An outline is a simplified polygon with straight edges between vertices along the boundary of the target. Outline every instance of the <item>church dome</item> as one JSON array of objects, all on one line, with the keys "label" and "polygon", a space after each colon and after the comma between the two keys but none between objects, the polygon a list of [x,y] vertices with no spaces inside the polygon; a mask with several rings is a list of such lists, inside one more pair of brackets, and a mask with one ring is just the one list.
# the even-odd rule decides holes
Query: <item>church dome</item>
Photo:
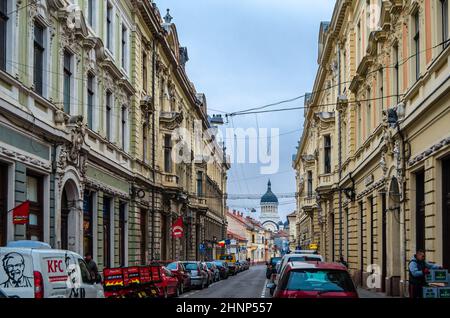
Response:
[{"label": "church dome", "polygon": [[271,191],[271,183],[269,179],[268,183],[268,187],[266,192],[261,198],[260,204],[271,203],[277,203],[278,205],[278,199],[276,195]]}]

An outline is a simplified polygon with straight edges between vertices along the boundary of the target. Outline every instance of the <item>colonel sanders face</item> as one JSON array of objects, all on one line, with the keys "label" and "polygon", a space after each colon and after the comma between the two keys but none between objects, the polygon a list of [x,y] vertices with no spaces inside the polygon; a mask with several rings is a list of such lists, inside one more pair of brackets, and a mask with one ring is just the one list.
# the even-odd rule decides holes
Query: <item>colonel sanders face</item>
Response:
[{"label": "colonel sanders face", "polygon": [[11,280],[15,282],[19,281],[23,276],[25,267],[24,260],[23,256],[17,253],[12,253],[6,254],[3,260],[3,267],[9,278]]}]

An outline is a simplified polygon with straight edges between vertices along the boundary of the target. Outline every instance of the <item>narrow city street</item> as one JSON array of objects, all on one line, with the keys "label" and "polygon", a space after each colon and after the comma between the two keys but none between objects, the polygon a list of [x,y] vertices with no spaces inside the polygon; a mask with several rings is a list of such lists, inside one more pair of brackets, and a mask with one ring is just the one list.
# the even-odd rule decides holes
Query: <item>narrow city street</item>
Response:
[{"label": "narrow city street", "polygon": [[266,279],[265,274],[266,266],[262,265],[251,266],[248,271],[242,272],[234,276],[229,277],[228,279],[222,280],[209,286],[209,287],[202,290],[193,290],[184,294],[179,298],[265,298],[266,288],[265,289]]}]

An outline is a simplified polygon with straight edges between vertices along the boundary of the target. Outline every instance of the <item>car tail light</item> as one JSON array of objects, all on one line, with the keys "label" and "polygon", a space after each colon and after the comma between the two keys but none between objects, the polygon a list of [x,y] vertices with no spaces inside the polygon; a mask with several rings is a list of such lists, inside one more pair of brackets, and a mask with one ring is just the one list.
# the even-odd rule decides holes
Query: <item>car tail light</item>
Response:
[{"label": "car tail light", "polygon": [[36,271],[34,271],[34,292],[35,298],[40,298],[38,299],[44,298],[44,284],[43,280],[42,275],[40,272]]}]

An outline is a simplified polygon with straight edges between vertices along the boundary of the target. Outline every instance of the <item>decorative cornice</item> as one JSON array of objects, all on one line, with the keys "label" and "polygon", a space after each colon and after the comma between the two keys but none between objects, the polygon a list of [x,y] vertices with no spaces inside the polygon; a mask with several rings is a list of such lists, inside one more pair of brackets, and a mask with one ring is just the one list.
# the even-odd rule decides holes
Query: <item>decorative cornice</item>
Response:
[{"label": "decorative cornice", "polygon": [[419,162],[424,160],[435,153],[443,147],[449,145],[450,143],[450,137],[445,138],[439,142],[431,146],[427,149],[418,155],[412,158],[407,163],[411,166]]}]

